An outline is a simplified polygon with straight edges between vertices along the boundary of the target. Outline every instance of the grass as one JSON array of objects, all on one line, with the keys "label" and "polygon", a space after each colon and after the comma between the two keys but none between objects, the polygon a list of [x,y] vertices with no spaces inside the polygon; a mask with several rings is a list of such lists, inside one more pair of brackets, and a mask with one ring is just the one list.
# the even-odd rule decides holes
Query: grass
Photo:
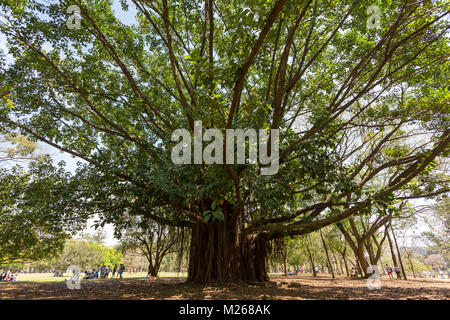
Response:
[{"label": "grass", "polygon": [[[43,283],[60,282],[70,278],[67,274],[62,277],[54,277],[52,273],[19,273],[17,283]],[[124,279],[134,279],[143,278],[147,276],[147,272],[142,272],[132,273],[126,272],[122,275]],[[186,277],[188,273],[181,273],[177,274],[176,272],[160,272],[159,277],[163,278],[167,278]],[[101,279],[97,280],[98,279],[88,281],[102,281]],[[80,278],[84,275],[82,274]]]},{"label": "grass", "polygon": [[[64,276],[60,277],[54,277],[52,273],[19,273],[17,283],[50,283],[61,282],[69,279],[69,275],[65,274]],[[175,273],[177,272],[160,272],[158,276],[161,278],[187,278],[187,272]],[[147,272],[141,272],[133,273],[125,272],[123,275],[123,279],[136,279],[143,278],[147,276]],[[270,276],[280,276],[284,273],[269,273]],[[91,281],[102,281],[102,279],[92,279]],[[85,277],[81,273],[80,278]],[[111,277],[107,278],[111,280]],[[119,279],[118,277],[113,279]],[[0,283],[5,283],[4,281]]]},{"label": "grass", "polygon": [[[54,277],[52,273],[19,273],[17,283],[52,283],[65,281],[70,278],[68,273],[61,277]],[[158,276],[161,278],[187,278],[187,272],[175,273],[177,272],[160,272]],[[138,279],[143,278],[147,276],[147,272],[141,272],[133,273],[125,272],[123,275],[123,279]],[[270,276],[281,276],[283,273],[269,273]],[[91,281],[102,281],[102,279],[92,279]],[[81,279],[85,276],[81,273],[80,277]],[[118,277],[113,279],[119,279]],[[111,277],[108,278],[110,281]],[[3,284],[4,282],[0,282]]]}]

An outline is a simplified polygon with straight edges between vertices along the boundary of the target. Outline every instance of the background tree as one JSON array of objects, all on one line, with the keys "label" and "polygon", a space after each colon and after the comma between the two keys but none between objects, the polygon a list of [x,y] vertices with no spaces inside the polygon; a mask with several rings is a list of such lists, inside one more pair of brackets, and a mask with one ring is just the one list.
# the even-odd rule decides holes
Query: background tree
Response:
[{"label": "background tree", "polygon": [[107,236],[106,232],[103,227],[98,227],[96,228],[94,233],[82,232],[81,231],[80,237],[81,239],[86,241],[90,243],[96,243],[101,244],[99,245],[105,244]]},{"label": "background tree", "polygon": [[16,162],[22,160],[35,160],[39,158],[35,153],[37,147],[37,143],[29,140],[26,136],[10,134],[0,135],[0,163],[5,162],[9,162],[13,161]]},{"label": "background tree", "polygon": [[[132,250],[136,250],[144,255],[148,262],[148,275],[157,277],[163,260],[168,254],[176,252],[182,253],[181,246],[185,244],[180,243],[183,236],[180,231],[173,227],[159,224],[149,219],[138,217],[128,217],[123,218],[120,223],[116,222],[116,234],[121,240],[122,247],[127,251]],[[186,235],[185,241],[188,240]]]},{"label": "background tree", "polygon": [[441,255],[445,261],[446,266],[450,264],[450,198],[445,198],[432,207],[432,210],[427,210],[427,220],[428,224],[431,228],[431,231],[425,232],[423,234],[427,239],[430,245],[429,251]]},{"label": "background tree", "polygon": [[45,161],[31,162],[28,171],[20,167],[14,167],[10,170],[0,169],[0,197],[1,201],[0,208],[0,264],[15,262],[27,262],[56,255],[61,251],[67,237],[81,228],[86,217],[75,212],[76,208],[68,206],[65,200],[70,193],[70,188],[75,186],[69,182],[69,178],[62,165],[55,168],[48,158]]},{"label": "background tree", "polygon": [[123,258],[122,253],[110,248],[95,242],[89,242],[85,240],[73,239],[69,239],[65,244],[62,252],[55,258],[49,260],[47,264],[53,268],[63,272],[70,266],[75,265],[80,267],[82,271],[95,269],[99,265],[113,266],[116,264],[118,265],[123,262]]},{"label": "background tree", "polygon": [[387,236],[388,229],[386,227],[381,236],[377,240],[378,230],[384,226],[389,224],[392,218],[392,214],[385,216],[377,216],[371,218],[366,216],[352,217],[348,219],[348,223],[338,223],[337,226],[344,236],[349,246],[352,250],[360,266],[363,273],[366,277],[370,275],[367,270],[370,265],[378,265],[382,252],[382,246]]}]

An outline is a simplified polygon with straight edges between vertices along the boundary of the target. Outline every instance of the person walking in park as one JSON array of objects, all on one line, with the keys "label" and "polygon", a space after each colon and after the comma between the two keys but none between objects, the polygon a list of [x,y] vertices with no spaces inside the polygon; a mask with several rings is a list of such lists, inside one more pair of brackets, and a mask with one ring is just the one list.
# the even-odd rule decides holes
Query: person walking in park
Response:
[{"label": "person walking in park", "polygon": [[401,279],[400,270],[401,269],[397,266],[395,266],[395,272],[397,276],[398,279]]},{"label": "person walking in park", "polygon": [[119,275],[122,265],[121,266],[121,263],[118,267],[116,273],[117,271],[117,276],[116,276],[118,279]]},{"label": "person walking in park", "polygon": [[122,278],[122,275],[125,270],[125,265],[123,264],[120,265],[119,274],[120,278]]},{"label": "person walking in park", "polygon": [[116,273],[117,268],[117,264],[115,264],[112,271],[112,278],[114,278]]},{"label": "person walking in park", "polygon": [[392,271],[393,271],[391,267],[386,264],[386,271],[391,280],[393,280]]}]

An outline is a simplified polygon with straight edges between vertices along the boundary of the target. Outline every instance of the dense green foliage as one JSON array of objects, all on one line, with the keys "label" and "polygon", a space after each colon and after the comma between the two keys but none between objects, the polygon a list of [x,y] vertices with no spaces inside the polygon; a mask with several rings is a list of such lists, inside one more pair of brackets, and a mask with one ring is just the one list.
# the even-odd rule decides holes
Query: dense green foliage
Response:
[{"label": "dense green foliage", "polygon": [[8,263],[16,261],[26,262],[56,255],[61,250],[67,236],[65,226],[62,207],[58,205],[59,195],[57,190],[65,187],[64,171],[54,169],[49,163],[36,162],[31,164],[29,172],[15,166],[12,170],[0,169],[0,197],[1,201],[0,212],[0,263]]},{"label": "dense green foliage", "polygon": [[123,257],[121,253],[112,248],[109,248],[103,245],[93,242],[88,242],[84,240],[69,239],[66,243],[62,252],[57,259],[49,261],[49,265],[56,269],[64,271],[71,265],[79,266],[83,270],[89,270],[94,269],[99,265],[113,266],[122,263]]},{"label": "dense green foliage", "polygon": [[34,272],[49,272],[52,270],[58,270],[63,273],[66,271],[69,266],[78,266],[82,271],[96,269],[98,265],[104,265],[113,267],[115,264],[120,265],[123,261],[123,256],[121,252],[98,243],[90,241],[77,239],[67,239],[63,244],[61,249],[53,255],[45,257],[31,263],[8,265],[6,267],[17,270],[18,269],[34,269]]},{"label": "dense green foliage", "polygon": [[[87,215],[75,214],[76,202],[70,201],[71,205],[66,202],[68,191],[75,186],[69,180],[70,175],[64,171],[64,162],[55,166],[48,156],[35,153],[37,144],[20,135],[5,134],[4,140],[0,140],[0,193],[0,264],[28,262],[56,256],[62,249],[66,238],[73,232],[82,228]],[[12,165],[22,160],[27,166]]]}]

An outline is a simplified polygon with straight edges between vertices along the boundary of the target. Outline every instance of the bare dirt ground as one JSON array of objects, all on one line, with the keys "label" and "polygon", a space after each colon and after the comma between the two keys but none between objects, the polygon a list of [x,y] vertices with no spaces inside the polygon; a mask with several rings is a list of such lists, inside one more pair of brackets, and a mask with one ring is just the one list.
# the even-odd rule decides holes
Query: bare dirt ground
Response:
[{"label": "bare dirt ground", "polygon": [[378,290],[368,290],[365,279],[351,279],[343,277],[339,277],[333,282],[329,276],[322,275],[317,278],[308,275],[286,276],[274,276],[266,283],[245,284],[222,286],[202,286],[185,283],[185,279],[179,278],[162,278],[155,280],[125,279],[118,279],[91,281],[81,281],[81,290],[69,290],[64,281],[53,283],[0,283],[0,300],[49,299],[91,300],[102,299],[189,299],[197,300],[208,299],[223,299],[227,300],[238,299],[259,300],[272,299],[276,300],[331,299],[415,299],[419,300],[438,299],[450,300],[450,281],[446,280],[432,279],[393,280],[382,277],[382,288]]}]

